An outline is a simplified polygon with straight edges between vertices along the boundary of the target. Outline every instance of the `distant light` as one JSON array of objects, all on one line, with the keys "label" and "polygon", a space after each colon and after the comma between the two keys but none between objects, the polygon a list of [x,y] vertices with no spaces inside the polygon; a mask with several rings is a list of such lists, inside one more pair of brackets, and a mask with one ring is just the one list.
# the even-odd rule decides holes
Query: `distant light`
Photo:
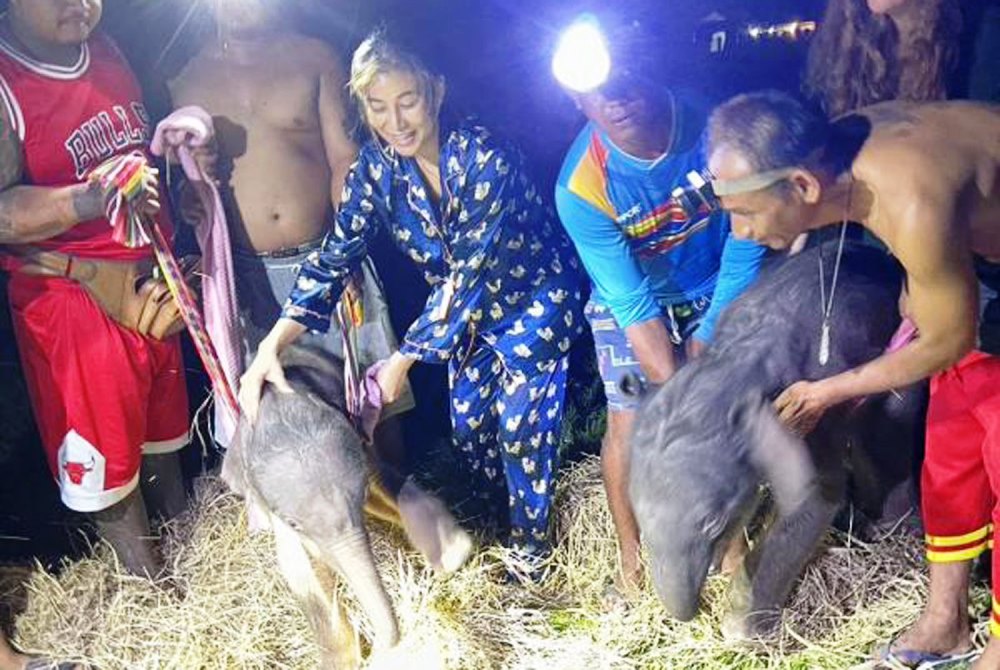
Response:
[{"label": "distant light", "polygon": [[781,38],[793,40],[797,40],[803,37],[810,35],[815,32],[817,25],[815,21],[796,21],[798,20],[781,24],[767,25],[752,25],[747,28],[747,34],[752,40],[756,40],[764,38]]},{"label": "distant light", "polygon": [[565,87],[581,93],[591,91],[603,85],[608,79],[611,69],[611,57],[606,39],[596,20],[591,17],[584,17],[577,20],[564,31],[559,40],[552,62],[552,71],[558,82]]}]

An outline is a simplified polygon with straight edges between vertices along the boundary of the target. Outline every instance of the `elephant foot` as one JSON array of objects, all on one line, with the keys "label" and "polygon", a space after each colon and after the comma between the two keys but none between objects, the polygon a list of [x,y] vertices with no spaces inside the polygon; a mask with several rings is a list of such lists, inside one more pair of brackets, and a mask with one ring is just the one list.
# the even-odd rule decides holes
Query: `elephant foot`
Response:
[{"label": "elephant foot", "polygon": [[409,477],[404,484],[398,496],[398,504],[403,527],[412,545],[423,554],[425,558],[435,571],[442,574],[449,574],[458,570],[466,561],[472,552],[474,544],[470,535],[461,528],[442,502],[437,498],[419,488]]},{"label": "elephant foot", "polygon": [[724,639],[729,642],[745,642],[770,637],[776,632],[781,619],[779,612],[764,610],[744,613],[731,612],[725,616],[721,626],[721,632]]},{"label": "elephant foot", "polygon": [[456,524],[450,535],[445,541],[445,548],[441,556],[441,573],[446,574],[451,574],[463,566],[473,551],[474,544],[470,535]]}]

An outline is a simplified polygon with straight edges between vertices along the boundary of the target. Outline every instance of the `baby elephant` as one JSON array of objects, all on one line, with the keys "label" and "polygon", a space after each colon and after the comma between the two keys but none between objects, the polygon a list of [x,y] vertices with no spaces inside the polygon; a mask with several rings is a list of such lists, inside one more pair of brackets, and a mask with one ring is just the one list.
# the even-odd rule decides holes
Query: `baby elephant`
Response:
[{"label": "baby elephant", "polygon": [[[399,640],[398,621],[377,569],[362,518],[369,478],[363,441],[345,412],[343,362],[317,348],[294,344],[281,355],[286,377],[295,393],[281,393],[269,384],[263,391],[257,422],[251,426],[243,418],[223,463],[222,477],[235,492],[246,498],[251,516],[266,519],[274,533],[279,568],[309,619],[321,651],[323,669],[357,668],[361,660],[355,632],[348,623],[342,604],[336,601],[332,574],[339,574],[352,590],[369,619],[374,633],[373,653],[393,647]],[[442,503],[407,481],[398,497],[400,518],[411,540],[440,572],[458,569],[472,549],[471,539],[457,525]]]},{"label": "baby elephant", "polygon": [[840,266],[831,319],[829,360],[820,365],[821,320],[820,253],[826,269],[826,296],[833,292],[829,284],[836,253],[834,244],[812,248],[769,269],[722,317],[712,345],[650,397],[639,411],[631,444],[630,494],[643,539],[650,553],[652,577],[661,600],[672,615],[686,621],[696,615],[701,589],[716,553],[755,510],[760,482],[768,484],[778,514],[731,583],[730,611],[723,629],[729,637],[747,637],[771,631],[793,586],[846,497],[848,461],[852,472],[852,496],[877,517],[891,487],[909,479],[918,459],[925,388],[921,385],[832,409],[805,442],[781,426],[770,401],[793,382],[829,377],[875,358],[884,350],[900,320],[897,305],[901,277],[891,259],[879,250],[848,243]]}]

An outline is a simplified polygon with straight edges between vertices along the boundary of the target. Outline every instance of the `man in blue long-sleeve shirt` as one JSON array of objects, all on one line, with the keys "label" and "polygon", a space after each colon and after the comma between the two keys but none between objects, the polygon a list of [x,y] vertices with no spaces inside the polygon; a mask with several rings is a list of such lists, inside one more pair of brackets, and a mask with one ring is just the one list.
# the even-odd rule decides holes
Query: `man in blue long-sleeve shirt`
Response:
[{"label": "man in blue long-sleeve shirt", "polygon": [[689,171],[703,168],[702,132],[705,118],[671,91],[658,88],[642,71],[641,37],[634,26],[616,40],[628,61],[614,64],[610,83],[586,93],[573,93],[574,99],[589,120],[566,154],[556,189],[556,202],[561,221],[574,243],[594,286],[586,314],[592,329],[608,405],[608,424],[602,447],[602,470],[621,551],[622,585],[631,591],[640,577],[638,530],[627,495],[628,452],[627,445],[637,401],[620,393],[619,382],[630,372],[653,384],[664,383],[673,373],[682,354],[694,355],[710,340],[717,317],[755,278],[766,249],[750,242],[732,238],[728,216],[715,214],[688,219],[670,197]]}]

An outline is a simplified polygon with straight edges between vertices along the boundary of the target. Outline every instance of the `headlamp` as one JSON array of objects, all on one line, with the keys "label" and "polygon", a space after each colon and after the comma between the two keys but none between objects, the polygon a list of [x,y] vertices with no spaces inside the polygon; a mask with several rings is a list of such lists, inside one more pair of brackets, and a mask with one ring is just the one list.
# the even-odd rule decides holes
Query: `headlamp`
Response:
[{"label": "headlamp", "polygon": [[714,177],[707,168],[701,171],[691,171],[686,175],[687,185],[678,186],[671,193],[672,202],[679,206],[688,220],[694,220],[705,217],[712,212],[721,208],[712,184]]},{"label": "headlamp", "polygon": [[552,70],[555,77],[560,84],[569,89],[581,93],[591,92],[606,83],[610,74],[612,65],[610,51],[607,40],[595,18],[588,14],[578,19],[565,30],[559,40],[552,62]]},{"label": "headlamp", "polygon": [[737,179],[727,180],[719,180],[706,168],[700,171],[691,171],[685,176],[688,184],[677,187],[671,193],[671,201],[681,208],[687,219],[703,218],[712,212],[721,210],[720,197],[741,194],[761,190],[782,181],[793,173],[796,168],[789,167],[765,171]]}]

